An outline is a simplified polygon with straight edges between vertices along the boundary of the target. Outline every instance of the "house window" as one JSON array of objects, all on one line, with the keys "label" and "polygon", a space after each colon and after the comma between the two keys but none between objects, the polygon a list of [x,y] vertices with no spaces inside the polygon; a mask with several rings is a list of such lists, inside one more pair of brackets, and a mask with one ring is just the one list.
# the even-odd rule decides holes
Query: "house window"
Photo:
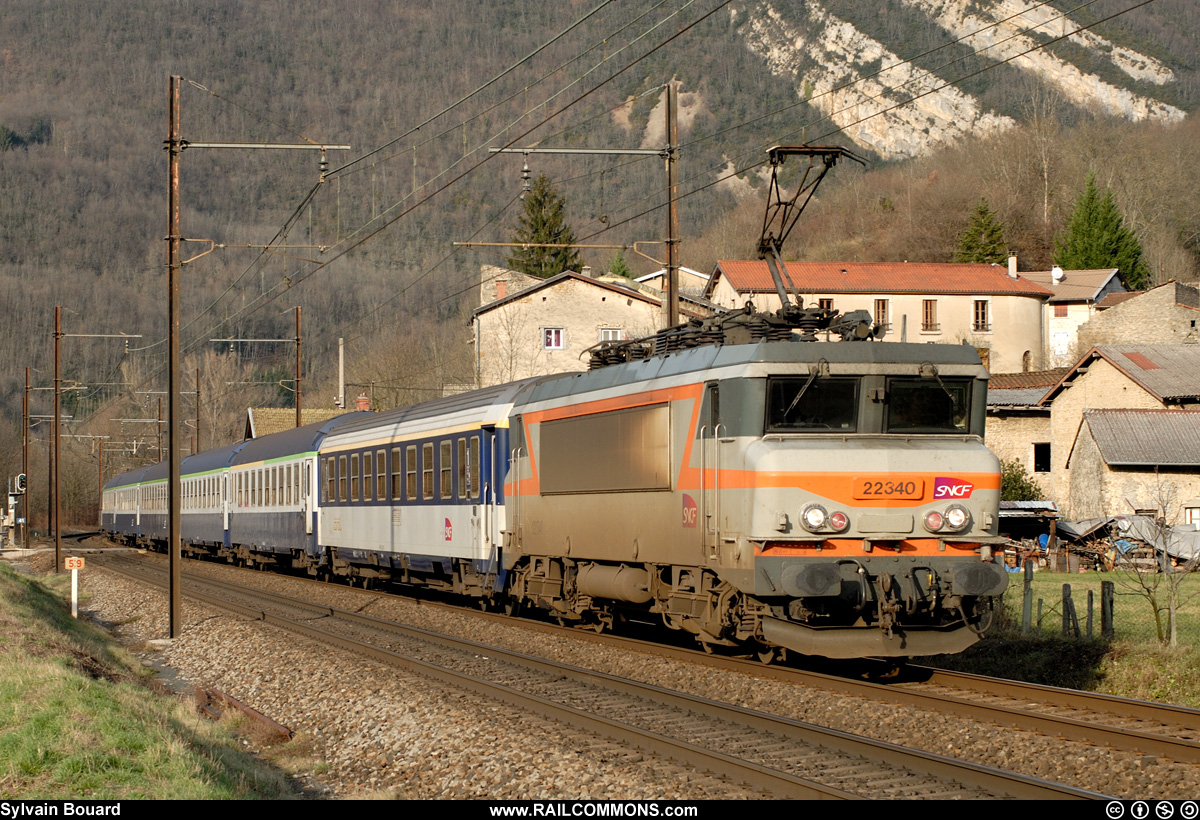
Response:
[{"label": "house window", "polygon": [[620,328],[604,327],[599,329],[599,342],[615,342],[625,340],[624,330]]},{"label": "house window", "polygon": [[1051,469],[1051,443],[1034,443],[1034,473],[1048,473]]},{"label": "house window", "polygon": [[885,330],[890,330],[889,317],[889,301],[886,299],[874,299],[874,323]]},{"label": "house window", "polygon": [[1057,318],[1065,318],[1068,314],[1068,304],[1054,304],[1054,316]]},{"label": "house window", "polygon": [[543,345],[545,349],[552,350],[565,349],[565,330],[562,328],[543,328]]},{"label": "house window", "polygon": [[937,299],[923,299],[922,332],[938,332],[940,328],[937,317]]},{"label": "house window", "polygon": [[823,311],[833,311],[833,298],[823,298],[819,300],[819,308]]},{"label": "house window", "polygon": [[1184,524],[1200,529],[1200,507],[1184,507]]},{"label": "house window", "polygon": [[973,323],[973,332],[982,333],[990,332],[989,309],[989,302],[985,299],[974,300]]}]

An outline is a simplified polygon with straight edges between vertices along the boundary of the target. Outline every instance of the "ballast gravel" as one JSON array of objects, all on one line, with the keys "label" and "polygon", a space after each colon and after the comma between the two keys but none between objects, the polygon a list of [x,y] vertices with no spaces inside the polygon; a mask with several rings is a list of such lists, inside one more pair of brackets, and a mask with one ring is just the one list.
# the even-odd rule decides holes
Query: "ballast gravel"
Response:
[{"label": "ballast gravel", "polygon": [[[184,602],[182,637],[170,642],[159,641],[167,632],[166,602],[163,593],[104,571],[95,563],[81,579],[85,612],[110,628],[122,641],[141,648],[144,658],[178,679],[176,684],[218,688],[295,731],[312,748],[317,764],[299,777],[310,792],[329,797],[524,799],[745,799],[771,796],[518,711],[357,656],[335,655],[328,647],[287,635],[267,625]],[[329,605],[535,655],[967,761],[1001,768],[1128,800],[1200,798],[1200,766],[1087,745],[932,712],[819,691],[531,631],[517,626],[489,626],[485,636],[471,614],[424,605],[402,598],[367,597],[352,589],[331,585],[319,594],[287,577],[259,575],[262,587],[305,596]],[[224,566],[187,564],[190,572],[245,576]]]}]

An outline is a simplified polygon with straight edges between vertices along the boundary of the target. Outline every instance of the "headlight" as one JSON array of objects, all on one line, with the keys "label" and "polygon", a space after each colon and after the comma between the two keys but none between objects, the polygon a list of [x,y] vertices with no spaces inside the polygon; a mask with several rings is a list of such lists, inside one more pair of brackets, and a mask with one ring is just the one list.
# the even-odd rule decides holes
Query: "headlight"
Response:
[{"label": "headlight", "polygon": [[804,528],[812,532],[817,532],[825,527],[828,518],[826,510],[820,505],[813,504],[805,508],[801,514],[801,522]]},{"label": "headlight", "polygon": [[848,528],[849,522],[848,518],[844,512],[836,511],[829,516],[829,525],[834,531],[839,533],[843,532]]},{"label": "headlight", "polygon": [[941,513],[937,511],[929,511],[924,518],[924,525],[927,530],[931,532],[938,532],[942,530],[945,522]]},{"label": "headlight", "polygon": [[965,508],[959,505],[951,505],[945,512],[944,517],[946,528],[954,532],[959,532],[968,528],[971,523],[971,516],[969,511]]}]

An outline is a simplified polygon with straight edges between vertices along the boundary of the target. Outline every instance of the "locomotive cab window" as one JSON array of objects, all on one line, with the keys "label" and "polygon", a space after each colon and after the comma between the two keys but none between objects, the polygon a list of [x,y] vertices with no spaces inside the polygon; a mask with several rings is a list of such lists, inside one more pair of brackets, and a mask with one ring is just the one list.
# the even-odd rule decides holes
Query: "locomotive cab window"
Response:
[{"label": "locomotive cab window", "polygon": [[857,431],[859,380],[829,377],[812,379],[806,376],[769,378],[768,386],[766,427],[768,432],[831,432],[852,433]]},{"label": "locomotive cab window", "polygon": [[886,431],[892,433],[932,433],[965,434],[970,432],[971,382],[962,380],[912,379],[892,379],[887,388]]}]

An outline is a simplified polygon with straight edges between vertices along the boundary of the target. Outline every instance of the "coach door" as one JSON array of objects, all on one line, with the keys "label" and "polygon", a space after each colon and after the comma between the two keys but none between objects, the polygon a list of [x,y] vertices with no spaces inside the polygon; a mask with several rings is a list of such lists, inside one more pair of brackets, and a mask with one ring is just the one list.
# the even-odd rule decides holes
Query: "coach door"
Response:
[{"label": "coach door", "polygon": [[496,571],[497,567],[495,563],[498,558],[498,521],[496,499],[495,457],[496,451],[496,432],[494,427],[485,427],[468,439],[468,473],[472,485],[470,495],[476,502],[474,509],[479,512],[472,518],[478,554],[488,562],[489,571]]},{"label": "coach door", "polygon": [[702,539],[706,557],[717,558],[719,549],[720,495],[720,459],[721,453],[720,438],[725,432],[720,420],[719,386],[716,382],[706,385],[698,435],[701,459],[700,499],[697,524],[702,530]]},{"label": "coach door", "polygon": [[306,535],[312,535],[314,526],[313,521],[314,517],[310,512],[315,506],[311,503],[316,491],[313,482],[313,472],[315,464],[315,459],[306,459],[302,462],[303,470],[300,504]]}]

